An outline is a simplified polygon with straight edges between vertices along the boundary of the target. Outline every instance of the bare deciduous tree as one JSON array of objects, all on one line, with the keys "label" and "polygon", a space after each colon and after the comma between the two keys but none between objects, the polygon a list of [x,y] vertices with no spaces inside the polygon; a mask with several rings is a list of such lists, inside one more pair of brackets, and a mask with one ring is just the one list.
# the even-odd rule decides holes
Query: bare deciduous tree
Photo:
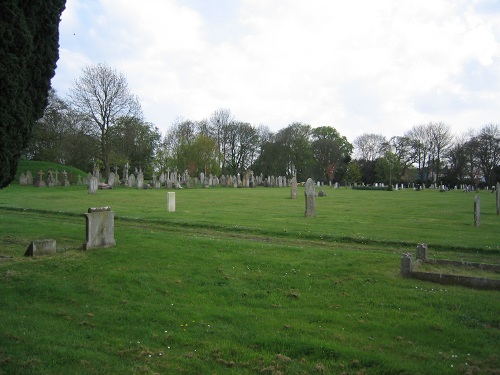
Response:
[{"label": "bare deciduous tree", "polygon": [[386,137],[380,134],[366,133],[358,137],[354,140],[354,144],[357,153],[360,160],[375,161],[378,157],[383,157],[386,149],[387,143]]},{"label": "bare deciduous tree", "polygon": [[81,77],[75,81],[69,95],[70,97],[72,106],[92,123],[95,135],[100,141],[100,152],[99,159],[103,162],[106,177],[110,171],[110,160],[111,144],[109,134],[109,128],[113,126],[120,117],[133,117],[142,118],[142,111],[138,99],[131,93],[125,76],[106,64],[101,62],[101,64],[91,65],[84,67]]}]

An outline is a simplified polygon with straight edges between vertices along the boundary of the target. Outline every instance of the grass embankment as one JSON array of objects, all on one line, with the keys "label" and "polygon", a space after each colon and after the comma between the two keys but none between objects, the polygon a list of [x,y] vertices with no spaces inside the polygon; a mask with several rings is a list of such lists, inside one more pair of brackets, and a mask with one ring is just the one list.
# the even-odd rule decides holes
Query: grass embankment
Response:
[{"label": "grass embankment", "polygon": [[44,173],[43,178],[45,179],[49,170],[61,172],[66,171],[69,177],[73,173],[76,183],[78,174],[83,177],[87,176],[87,172],[85,172],[77,168],[70,166],[48,162],[42,161],[33,161],[22,159],[20,159],[16,175],[16,182],[14,183],[19,182],[19,178],[22,173],[26,174],[29,170],[32,173],[34,180],[38,178],[38,171],[42,170]]},{"label": "grass embankment", "polygon": [[[305,220],[302,194],[297,200],[289,199],[289,189],[196,189],[176,191],[176,213],[166,213],[166,191],[121,188],[89,195],[84,187],[39,188],[14,186],[0,191],[0,254],[13,257],[0,263],[0,373],[187,373],[287,374],[318,373],[486,373],[500,369],[498,350],[500,346],[499,292],[438,285],[400,277],[399,271],[401,252],[415,251],[416,242],[429,242],[429,256],[498,263],[500,243],[493,194],[481,193],[483,215],[481,227],[474,228],[472,210],[474,196],[458,192],[440,193],[436,191],[359,192],[348,190],[327,190],[329,196],[317,199],[317,218]],[[116,214],[115,229],[116,247],[85,252],[79,250],[85,238],[84,214],[88,207],[111,206]],[[61,254],[37,258],[21,257],[31,239],[56,238]]]}]

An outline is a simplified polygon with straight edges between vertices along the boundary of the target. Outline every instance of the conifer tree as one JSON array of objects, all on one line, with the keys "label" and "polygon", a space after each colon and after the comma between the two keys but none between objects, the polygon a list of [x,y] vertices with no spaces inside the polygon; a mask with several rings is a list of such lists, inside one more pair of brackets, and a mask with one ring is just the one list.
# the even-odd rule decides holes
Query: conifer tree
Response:
[{"label": "conifer tree", "polygon": [[66,0],[0,0],[0,189],[6,186],[15,178],[18,162],[22,151],[27,145],[35,121],[42,116],[46,105],[51,79],[55,73],[56,63],[58,59],[60,17],[65,5]]}]

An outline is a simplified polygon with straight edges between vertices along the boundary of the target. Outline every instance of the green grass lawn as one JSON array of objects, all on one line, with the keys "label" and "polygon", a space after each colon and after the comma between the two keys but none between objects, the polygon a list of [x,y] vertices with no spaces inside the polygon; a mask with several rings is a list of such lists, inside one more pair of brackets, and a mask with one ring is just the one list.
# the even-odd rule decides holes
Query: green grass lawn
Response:
[{"label": "green grass lawn", "polygon": [[[299,191],[299,200],[289,199],[290,189],[243,189],[221,188],[176,190],[176,213],[166,211],[166,190],[143,190],[120,188],[88,194],[85,187],[34,188],[14,185],[0,191],[0,256],[0,285],[0,374],[109,374],[113,373],[160,374],[419,374],[492,373],[500,369],[500,292],[434,284],[400,277],[399,271],[402,252],[414,252],[418,242],[429,243],[429,257],[500,263],[500,219],[495,213],[493,193],[481,192],[481,227],[473,227],[473,193],[410,190],[382,192],[325,189],[329,196],[317,199],[317,218],[305,219],[303,191]],[[81,251],[85,237],[84,213],[89,207],[111,206],[115,212],[115,248]],[[28,258],[22,256],[32,239],[56,238],[58,255]]]}]

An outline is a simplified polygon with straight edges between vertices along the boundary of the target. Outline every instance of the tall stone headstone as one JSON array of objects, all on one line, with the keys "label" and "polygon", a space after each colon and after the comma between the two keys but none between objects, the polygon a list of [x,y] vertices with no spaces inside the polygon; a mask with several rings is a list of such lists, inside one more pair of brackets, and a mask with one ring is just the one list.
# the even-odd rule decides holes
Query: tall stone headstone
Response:
[{"label": "tall stone headstone", "polygon": [[115,174],[114,172],[110,172],[108,178],[108,185],[113,186],[115,185]]},{"label": "tall stone headstone", "polygon": [[417,257],[416,255],[417,260],[425,260],[426,258],[428,246],[424,243],[417,245]]},{"label": "tall stone headstone", "polygon": [[403,277],[409,277],[414,267],[414,261],[413,257],[411,253],[404,253],[401,259],[401,273]]},{"label": "tall stone headstone", "polygon": [[144,186],[144,177],[142,171],[139,171],[139,172],[137,176],[136,185],[137,189],[142,189]]},{"label": "tall stone headstone", "polygon": [[175,212],[175,192],[168,192],[167,195],[167,204],[168,212]]},{"label": "tall stone headstone", "polygon": [[296,176],[294,176],[291,181],[291,199],[296,199],[297,197],[297,192],[298,186]]},{"label": "tall stone headstone", "polygon": [[316,215],[316,207],[315,203],[316,196],[315,189],[315,185],[312,179],[308,178],[305,185],[305,217],[315,217]]},{"label": "tall stone headstone", "polygon": [[111,207],[101,207],[99,208],[89,208],[87,213],[85,214],[86,220],[86,241],[83,246],[83,250],[89,250],[94,248],[98,248],[115,246],[116,242],[114,236],[114,213],[111,209]]},{"label": "tall stone headstone", "polygon": [[31,172],[32,171],[27,171],[26,173],[27,185],[33,185],[33,176]]},{"label": "tall stone headstone", "polygon": [[480,226],[480,199],[478,195],[476,195],[474,201],[474,226],[476,226],[476,227]]},{"label": "tall stone headstone", "polygon": [[496,197],[496,214],[499,215],[500,215],[500,182],[497,182],[496,187],[496,193],[495,191]]},{"label": "tall stone headstone", "polygon": [[97,193],[98,187],[98,178],[92,176],[89,181],[88,190],[88,191],[90,194],[94,194]]},{"label": "tall stone headstone", "polygon": [[38,187],[46,186],[43,180],[43,175],[44,173],[41,169],[38,173],[38,177],[39,176],[36,182],[35,181],[35,186]]},{"label": "tall stone headstone", "polygon": [[19,183],[22,187],[23,186],[27,185],[27,179],[25,174],[23,173],[22,172],[19,178]]},{"label": "tall stone headstone", "polygon": [[61,185],[64,186],[70,186],[70,182],[68,178],[68,174],[67,171],[63,170],[62,175],[63,176],[62,179]]}]

